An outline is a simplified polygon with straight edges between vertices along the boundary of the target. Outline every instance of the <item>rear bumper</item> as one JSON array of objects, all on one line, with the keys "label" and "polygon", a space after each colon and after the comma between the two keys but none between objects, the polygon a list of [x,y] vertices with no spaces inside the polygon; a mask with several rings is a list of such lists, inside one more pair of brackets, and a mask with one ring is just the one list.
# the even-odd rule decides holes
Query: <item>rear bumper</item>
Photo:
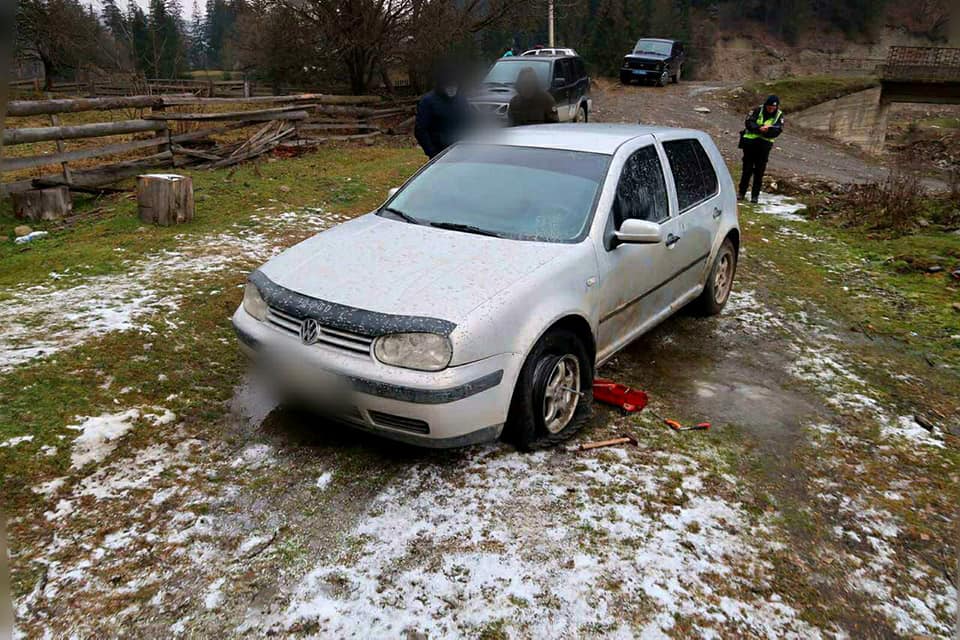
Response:
[{"label": "rear bumper", "polygon": [[330,412],[337,421],[400,441],[426,447],[455,447],[497,439],[506,421],[515,381],[523,362],[518,354],[501,354],[438,372],[420,372],[384,365],[367,356],[345,353],[320,345],[304,345],[296,338],[250,316],[240,307],[234,315],[232,321],[243,351],[259,366],[263,367],[281,395],[312,404],[323,411],[330,411],[331,393],[328,384],[330,373],[337,381],[336,410]]}]

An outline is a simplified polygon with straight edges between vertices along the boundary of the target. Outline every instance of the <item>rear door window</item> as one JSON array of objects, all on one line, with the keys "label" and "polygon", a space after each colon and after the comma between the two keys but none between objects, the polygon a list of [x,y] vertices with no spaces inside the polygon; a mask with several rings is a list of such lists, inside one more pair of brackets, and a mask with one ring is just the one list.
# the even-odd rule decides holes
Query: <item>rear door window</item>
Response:
[{"label": "rear door window", "polygon": [[574,59],[574,64],[576,71],[576,76],[577,80],[584,80],[587,76],[585,66],[583,60],[579,58]]},{"label": "rear door window", "polygon": [[613,209],[615,228],[619,229],[623,221],[629,219],[638,219],[661,223],[669,217],[669,208],[666,187],[661,162],[654,146],[650,145],[639,150],[632,154],[625,163],[619,180]]},{"label": "rear door window", "polygon": [[572,70],[570,67],[570,61],[566,59],[556,60],[554,67],[554,79],[563,78],[564,82],[562,83],[565,85],[569,84],[573,81]]},{"label": "rear door window", "polygon": [[705,151],[699,141],[695,139],[664,141],[664,149],[668,159],[676,187],[679,208],[682,212],[708,199],[717,193],[718,187],[718,180],[714,169]]}]

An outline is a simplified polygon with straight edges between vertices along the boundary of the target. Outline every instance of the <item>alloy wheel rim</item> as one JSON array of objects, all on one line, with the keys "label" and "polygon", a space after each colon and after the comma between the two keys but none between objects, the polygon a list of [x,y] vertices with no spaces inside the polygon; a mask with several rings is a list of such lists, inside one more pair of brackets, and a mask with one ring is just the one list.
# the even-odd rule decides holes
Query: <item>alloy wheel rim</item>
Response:
[{"label": "alloy wheel rim", "polygon": [[722,304],[726,300],[732,280],[732,260],[729,253],[723,253],[720,259],[720,262],[716,271],[714,284],[715,300],[718,304]]},{"label": "alloy wheel rim", "polygon": [[558,360],[549,374],[544,392],[543,407],[543,417],[546,430],[550,433],[557,433],[563,430],[571,421],[579,403],[580,375],[579,361],[573,354],[566,354]]}]

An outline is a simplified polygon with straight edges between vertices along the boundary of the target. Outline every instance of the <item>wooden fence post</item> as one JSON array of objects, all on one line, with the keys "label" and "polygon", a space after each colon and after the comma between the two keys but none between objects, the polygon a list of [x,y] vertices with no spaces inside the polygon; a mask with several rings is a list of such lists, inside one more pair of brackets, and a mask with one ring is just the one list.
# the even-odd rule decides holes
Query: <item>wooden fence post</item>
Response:
[{"label": "wooden fence post", "polygon": [[[72,185],[72,176],[68,161],[64,160],[61,165],[64,181],[67,185]],[[56,140],[57,153],[61,155],[66,151],[63,139],[58,136]],[[61,122],[58,114],[50,114],[49,118],[52,126],[60,127]],[[48,94],[48,99],[52,98],[52,94]]]}]

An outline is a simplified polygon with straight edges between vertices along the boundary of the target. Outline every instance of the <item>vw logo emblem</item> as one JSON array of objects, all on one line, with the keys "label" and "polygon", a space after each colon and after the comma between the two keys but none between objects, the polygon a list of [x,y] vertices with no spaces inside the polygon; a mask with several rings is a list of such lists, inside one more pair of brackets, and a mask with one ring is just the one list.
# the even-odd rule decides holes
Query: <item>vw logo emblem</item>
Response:
[{"label": "vw logo emblem", "polygon": [[311,345],[317,342],[320,331],[319,325],[315,319],[311,318],[307,318],[301,322],[299,334],[302,342],[307,345]]}]

